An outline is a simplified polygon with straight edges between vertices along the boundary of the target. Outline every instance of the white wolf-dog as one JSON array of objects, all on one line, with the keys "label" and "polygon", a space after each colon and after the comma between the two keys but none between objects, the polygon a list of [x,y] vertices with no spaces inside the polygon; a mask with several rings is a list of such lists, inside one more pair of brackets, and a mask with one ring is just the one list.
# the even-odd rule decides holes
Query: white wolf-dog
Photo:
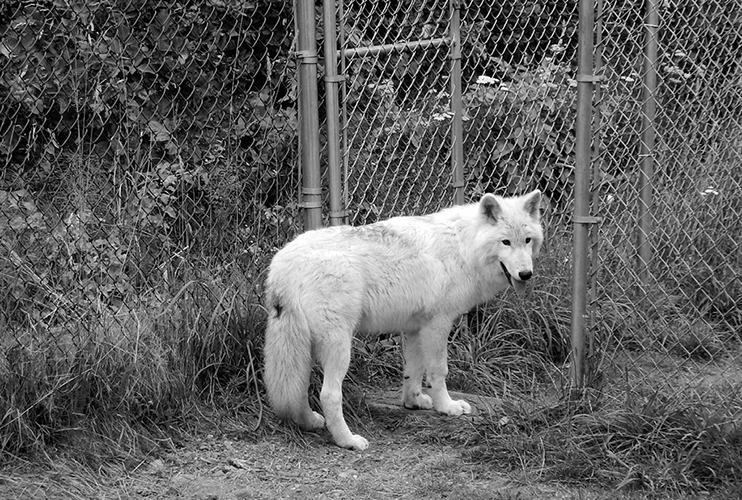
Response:
[{"label": "white wolf-dog", "polygon": [[[305,232],[281,249],[272,260],[266,284],[267,327],[264,354],[264,378],[271,407],[278,417],[293,421],[306,430],[327,426],[337,446],[359,450],[367,449],[368,440],[349,431],[342,412],[342,384],[351,360],[351,346],[354,333],[402,332],[405,336],[402,402],[407,409],[432,409],[453,416],[472,412],[467,402],[450,398],[446,385],[448,336],[456,318],[511,286],[521,295],[533,273],[533,261],[543,241],[540,213],[541,192],[537,190],[523,196],[505,198],[486,193],[477,203],[449,208],[426,216],[397,217],[360,227],[338,226]],[[316,360],[324,371],[320,399],[324,417],[309,407],[308,392],[312,363]],[[422,393],[423,375],[430,387]]]}]

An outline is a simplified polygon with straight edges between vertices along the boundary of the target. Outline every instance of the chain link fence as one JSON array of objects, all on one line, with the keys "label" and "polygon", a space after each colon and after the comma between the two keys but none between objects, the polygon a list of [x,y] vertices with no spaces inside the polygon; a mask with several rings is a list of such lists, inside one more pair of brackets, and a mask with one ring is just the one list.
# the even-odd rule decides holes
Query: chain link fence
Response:
[{"label": "chain link fence", "polygon": [[[520,3],[496,8],[485,2],[467,2],[461,9],[462,95],[464,106],[464,152],[465,194],[468,200],[475,199],[487,190],[513,195],[537,186],[544,191],[561,217],[568,208],[574,152],[574,86],[569,84],[570,62],[576,52],[577,2],[550,2],[545,6]],[[453,199],[451,157],[451,46],[435,45],[427,47],[383,52],[375,51],[343,60],[343,73],[347,75],[344,105],[349,208],[352,223],[367,223],[392,214],[427,213],[449,205]],[[340,46],[345,52],[377,47],[432,41],[449,36],[450,8],[449,1],[430,2],[341,2],[339,16]]]},{"label": "chain link fence", "polygon": [[[689,397],[716,398],[739,409],[740,357],[739,340],[742,333],[742,189],[742,55],[742,7],[736,2],[649,2],[647,8],[655,7],[659,23],[655,26],[649,20],[641,2],[605,1],[599,4],[596,22],[601,37],[596,45],[596,65],[603,78],[596,110],[596,203],[593,208],[603,219],[596,244],[598,263],[593,275],[592,306],[603,358],[610,370],[623,372],[630,386],[649,386]],[[643,136],[642,107],[647,97],[642,84],[653,71],[658,83],[651,96],[656,102],[654,147],[647,154],[654,160],[651,175],[650,233],[647,238],[650,260],[646,266],[637,252],[642,237],[638,220],[643,203],[640,192],[642,167],[641,142]],[[652,40],[657,46],[657,60],[647,61],[642,49]]]},{"label": "chain link fence", "polygon": [[[592,211],[601,221],[592,232],[592,265],[589,290],[589,384],[597,388],[620,387],[619,393],[659,391],[673,397],[689,394],[706,400],[719,398],[739,409],[742,278],[741,252],[742,174],[740,106],[742,102],[742,11],[732,2],[654,2],[660,22],[652,26],[642,2],[596,1],[595,69],[600,78],[595,88],[592,193]],[[541,273],[569,274],[560,259],[570,260],[575,156],[578,1],[516,2],[496,4],[474,0],[461,5],[461,34],[465,196],[472,201],[488,190],[508,196],[538,187],[545,193],[550,258]],[[348,207],[352,224],[371,222],[390,215],[427,213],[453,203],[451,156],[451,46],[381,52],[367,49],[414,43],[449,35],[449,2],[341,2],[338,13],[341,50],[362,52],[342,66],[349,85],[344,97]],[[654,168],[650,175],[649,227],[642,226],[642,177],[648,156]],[[656,41],[657,59],[646,62],[645,47]],[[655,131],[654,142],[641,149],[647,127]],[[656,116],[646,116],[646,99],[656,101]],[[653,73],[658,83],[648,96],[644,89]],[[644,264],[639,250],[645,244],[651,259]]]},{"label": "chain link fence", "polygon": [[[17,450],[98,404],[106,411],[154,416],[168,398],[190,389],[193,379],[209,382],[253,367],[250,353],[260,334],[242,325],[262,325],[261,279],[273,252],[300,230],[296,64],[292,2],[266,1],[23,0],[0,5],[0,327],[2,331],[0,418],[5,450]],[[594,235],[589,308],[593,383],[624,383],[628,390],[642,385],[714,397],[738,405],[742,295],[742,122],[742,7],[731,1],[657,2],[660,13],[656,131],[648,279],[637,257],[645,30],[642,6],[627,0],[597,2],[596,69],[603,78],[596,91],[593,213],[603,219]],[[464,192],[468,202],[487,192],[510,195],[538,187],[546,194],[547,258],[540,274],[553,273],[568,289],[575,154],[577,0],[496,3],[472,0],[461,6],[461,95],[463,103]],[[378,53],[361,48],[446,38],[451,18],[448,0],[387,2],[346,1],[338,4],[339,47],[342,51],[344,196],[351,224],[369,223],[392,215],[429,213],[453,203],[450,44]]]},{"label": "chain link fence", "polygon": [[210,382],[253,368],[250,354],[261,328],[260,284],[271,255],[298,231],[296,65],[292,53],[294,25],[292,2],[257,1],[25,0],[0,3],[0,398],[0,451],[15,452],[54,436],[58,429],[74,428],[78,419],[97,414],[134,416],[153,421],[168,414],[173,401],[194,388],[214,388]]},{"label": "chain link fence", "polygon": [[421,214],[448,206],[452,201],[450,157],[450,77],[449,47],[440,44],[411,48],[398,48],[404,43],[439,40],[448,35],[449,17],[448,1],[433,2],[342,2],[338,4],[338,37],[341,54],[340,70],[346,77],[341,93],[343,112],[344,169],[346,173],[346,197],[351,224],[363,224],[386,218],[391,214]]}]

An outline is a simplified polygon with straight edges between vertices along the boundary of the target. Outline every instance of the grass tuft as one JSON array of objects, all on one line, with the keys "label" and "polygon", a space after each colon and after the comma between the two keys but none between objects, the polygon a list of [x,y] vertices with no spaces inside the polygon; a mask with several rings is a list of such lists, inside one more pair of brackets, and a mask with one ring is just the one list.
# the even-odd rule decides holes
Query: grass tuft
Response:
[{"label": "grass tuft", "polygon": [[172,294],[154,294],[138,301],[82,318],[76,324],[55,328],[28,328],[4,331],[0,359],[0,460],[26,455],[43,458],[51,450],[75,449],[80,461],[98,470],[106,463],[124,463],[130,466],[143,455],[167,445],[169,437],[180,428],[188,427],[199,405],[219,403],[222,393],[234,393],[236,388],[252,402],[240,406],[250,413],[259,414],[261,410],[258,381],[263,316],[255,291],[246,287],[247,280],[233,269],[218,276],[181,268],[179,272],[186,278]]},{"label": "grass tuft", "polygon": [[568,408],[569,403],[561,402],[557,407],[528,405],[512,406],[505,409],[506,417],[491,418],[479,428],[484,444],[467,454],[473,460],[491,462],[506,468],[511,472],[574,484],[594,483],[616,489],[639,488],[653,491],[698,492],[735,487],[742,477],[742,429],[739,422],[742,415],[742,406],[710,407],[699,401],[690,401],[686,398],[657,393],[641,401],[629,400],[630,404],[617,407],[608,403],[601,410],[584,413],[577,408]]}]

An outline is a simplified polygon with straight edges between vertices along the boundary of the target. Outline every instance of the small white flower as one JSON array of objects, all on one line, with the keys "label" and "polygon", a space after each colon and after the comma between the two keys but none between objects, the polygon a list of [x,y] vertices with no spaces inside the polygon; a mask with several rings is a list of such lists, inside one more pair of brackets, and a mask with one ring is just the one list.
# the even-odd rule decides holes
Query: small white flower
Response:
[{"label": "small white flower", "polygon": [[606,203],[610,205],[611,204],[614,202],[615,198],[615,196],[611,194],[608,194],[606,198]]},{"label": "small white flower", "polygon": [[578,86],[578,82],[574,79],[568,78],[567,81],[568,86],[574,88]]},{"label": "small white flower", "polygon": [[565,51],[566,49],[563,45],[559,44],[554,44],[550,46],[550,50],[555,54],[561,53]]},{"label": "small white flower", "polygon": [[620,79],[629,83],[634,82],[635,80],[633,77],[629,76],[621,76]]},{"label": "small white flower", "polygon": [[442,121],[447,119],[453,117],[453,113],[449,112],[445,112],[441,113],[434,113],[432,116],[433,119],[437,121]]},{"label": "small white flower", "polygon": [[680,50],[676,50],[673,55],[678,58],[686,58],[687,56],[687,55],[684,51]]},{"label": "small white flower", "polygon": [[704,190],[705,191],[700,192],[701,196],[718,195],[719,195],[719,193],[716,189],[712,187],[709,187]]},{"label": "small white flower", "polygon": [[488,85],[492,85],[500,83],[500,80],[495,78],[483,75],[482,75],[477,78],[476,84]]}]

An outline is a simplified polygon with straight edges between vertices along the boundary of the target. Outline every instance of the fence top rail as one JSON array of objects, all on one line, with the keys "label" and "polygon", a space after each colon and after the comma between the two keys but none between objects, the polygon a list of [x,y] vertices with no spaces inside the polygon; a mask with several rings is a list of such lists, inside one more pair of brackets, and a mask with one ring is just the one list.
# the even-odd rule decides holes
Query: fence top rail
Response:
[{"label": "fence top rail", "polygon": [[426,49],[437,48],[443,46],[451,45],[451,39],[447,37],[433,39],[420,41],[402,42],[364,47],[344,49],[341,53],[346,57],[361,57],[369,55],[374,55],[385,54],[397,51],[410,51],[420,49]]}]

